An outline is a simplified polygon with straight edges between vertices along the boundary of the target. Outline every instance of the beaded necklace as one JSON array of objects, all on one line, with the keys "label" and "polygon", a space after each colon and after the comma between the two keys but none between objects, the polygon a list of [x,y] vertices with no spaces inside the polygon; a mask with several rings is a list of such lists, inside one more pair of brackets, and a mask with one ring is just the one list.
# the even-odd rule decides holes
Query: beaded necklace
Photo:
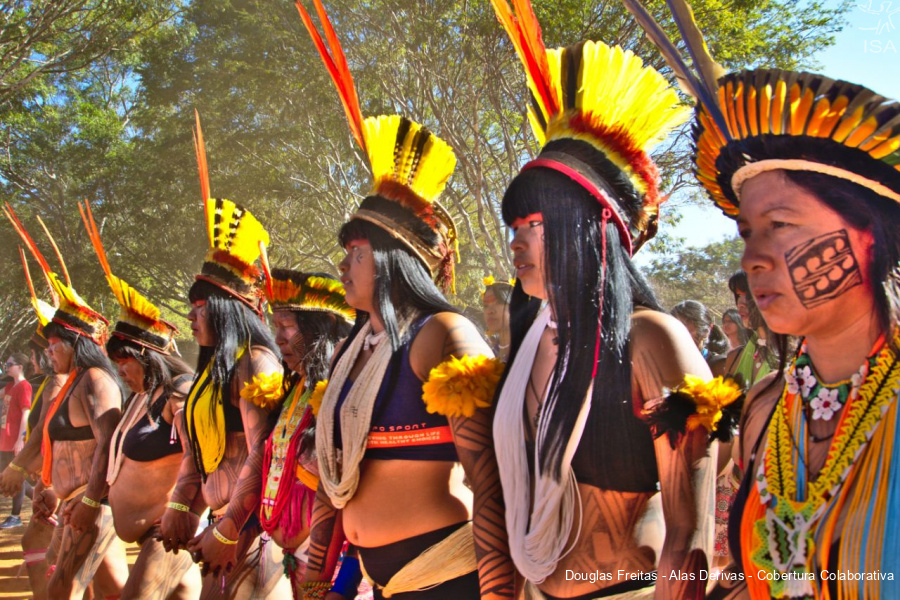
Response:
[{"label": "beaded necklace", "polygon": [[283,514],[285,506],[293,493],[300,441],[303,432],[313,424],[312,412],[307,405],[311,390],[300,392],[305,387],[302,382],[292,388],[279,416],[276,426],[266,442],[263,466],[263,486],[260,513],[260,521],[266,532],[271,533],[277,528]]},{"label": "beaded necklace", "polygon": [[[840,493],[857,459],[866,447],[883,415],[897,396],[900,377],[898,358],[881,338],[861,368],[850,380],[828,387],[816,380],[804,345],[786,377],[787,385],[774,411],[768,434],[764,460],[760,461],[756,481],[759,498],[765,508],[764,516],[753,523],[754,550],[750,558],[759,570],[768,573],[769,594],[773,598],[813,598],[817,596],[813,557],[815,550],[815,531],[824,514],[830,510],[829,502]],[[824,465],[816,478],[810,482],[805,469],[795,467],[809,464],[806,398],[813,411],[835,413],[843,407]],[[811,404],[817,398],[822,400],[817,407]],[[826,407],[824,400],[834,401]]]}]

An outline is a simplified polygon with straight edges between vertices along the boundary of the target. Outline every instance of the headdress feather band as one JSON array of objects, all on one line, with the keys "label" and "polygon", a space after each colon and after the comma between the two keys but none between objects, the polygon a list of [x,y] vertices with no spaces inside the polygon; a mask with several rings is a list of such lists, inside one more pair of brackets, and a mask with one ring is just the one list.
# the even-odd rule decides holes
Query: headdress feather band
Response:
[{"label": "headdress feather band", "polygon": [[267,261],[263,261],[263,269],[267,281],[266,290],[267,299],[272,310],[283,310],[321,312],[330,313],[351,324],[355,321],[356,313],[345,301],[345,291],[341,282],[327,275],[313,274],[293,270],[281,269],[270,270]]},{"label": "headdress feather band", "polygon": [[373,184],[369,195],[384,198],[404,208],[403,220],[422,221],[437,235],[438,243],[433,243],[414,233],[413,228],[400,222],[399,215],[384,215],[370,207],[356,212],[351,218],[365,220],[385,230],[406,246],[422,261],[440,285],[454,289],[454,263],[458,258],[458,242],[455,224],[449,214],[437,202],[456,166],[456,157],[449,145],[420,124],[398,115],[363,118],[351,73],[340,43],[320,0],[313,0],[327,43],[323,40],[300,0],[296,4],[300,16],[336,87],[354,139],[366,153],[372,170]]},{"label": "headdress feather band", "polygon": [[698,101],[694,126],[695,174],[714,202],[729,216],[738,215],[741,187],[746,180],[762,172],[778,169],[817,172],[853,182],[894,201],[900,201],[900,104],[859,85],[814,74],[773,69],[760,69],[724,75],[710,55],[688,4],[683,0],[667,0],[697,69],[695,73],[690,70],[657,24],[638,0],[623,0],[681,80],[689,82],[688,90]]}]

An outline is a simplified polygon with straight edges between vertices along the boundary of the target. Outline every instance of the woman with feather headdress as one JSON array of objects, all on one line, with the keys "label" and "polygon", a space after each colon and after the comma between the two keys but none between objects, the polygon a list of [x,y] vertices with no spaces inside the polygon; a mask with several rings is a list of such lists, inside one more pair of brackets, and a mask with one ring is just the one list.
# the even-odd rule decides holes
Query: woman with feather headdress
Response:
[{"label": "woman with feather headdress", "polygon": [[[453,289],[457,239],[454,222],[437,200],[454,170],[456,159],[448,144],[419,124],[399,115],[363,118],[344,54],[320,1],[314,1],[329,46],[320,36],[304,6],[298,2],[299,12],[337,87],[354,137],[368,157],[374,181],[372,189],[341,229],[338,240],[346,253],[339,266],[348,304],[357,311],[356,324],[337,354],[318,416],[316,438],[321,483],[313,515],[309,563],[304,589],[307,598],[323,598],[331,587],[327,558],[339,549],[340,529],[358,550],[363,573],[373,585],[375,598],[454,599],[511,597],[514,582],[502,528],[502,510],[489,427],[491,396],[501,368],[473,324],[448,303],[438,286]],[[463,484],[467,474],[472,490]]]},{"label": "woman with feather headdress", "polygon": [[502,204],[503,219],[511,229],[516,281],[511,306],[511,355],[497,397],[493,431],[504,497],[511,554],[519,573],[546,598],[702,598],[706,584],[699,577],[711,560],[712,500],[715,466],[708,449],[708,434],[721,416],[720,405],[737,398],[737,389],[710,379],[710,370],[682,324],[664,312],[630,258],[655,232],[661,196],[657,171],[648,151],[688,116],[664,78],[627,50],[590,41],[555,50],[545,50],[539,25],[528,0],[492,0],[494,8],[526,69],[531,96],[529,118],[542,146],[539,156],[524,166],[507,188]]},{"label": "woman with feather headdress", "polygon": [[[726,74],[715,68],[686,2],[667,1],[698,69],[689,69],[676,51],[662,52],[698,102],[694,130],[696,176],[716,205],[736,220],[744,245],[742,266],[759,310],[772,332],[801,337],[800,349],[790,357],[782,351],[780,368],[751,387],[742,423],[738,463],[745,471],[729,522],[730,548],[736,564],[728,572],[737,584],[721,582],[713,597],[789,598],[891,598],[900,596],[900,540],[896,534],[900,525],[900,446],[896,434],[900,415],[900,339],[898,335],[900,296],[900,104],[861,86],[815,74],[763,68]],[[675,49],[639,2],[627,2],[657,46]]]}]

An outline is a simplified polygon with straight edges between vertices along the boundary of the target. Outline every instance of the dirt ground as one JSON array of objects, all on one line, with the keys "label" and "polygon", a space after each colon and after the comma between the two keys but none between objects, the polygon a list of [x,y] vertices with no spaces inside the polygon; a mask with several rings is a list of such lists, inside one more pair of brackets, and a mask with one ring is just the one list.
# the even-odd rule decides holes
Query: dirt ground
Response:
[{"label": "dirt ground", "polygon": [[[0,600],[14,599],[19,600],[32,598],[27,575],[24,568],[20,543],[21,536],[25,528],[24,526],[12,529],[0,530]],[[0,501],[0,523],[10,514],[11,504],[11,499],[3,497]],[[129,565],[133,564],[137,557],[139,548],[135,543],[127,547]],[[31,516],[31,502],[26,498],[21,515],[24,523],[27,523]]]}]

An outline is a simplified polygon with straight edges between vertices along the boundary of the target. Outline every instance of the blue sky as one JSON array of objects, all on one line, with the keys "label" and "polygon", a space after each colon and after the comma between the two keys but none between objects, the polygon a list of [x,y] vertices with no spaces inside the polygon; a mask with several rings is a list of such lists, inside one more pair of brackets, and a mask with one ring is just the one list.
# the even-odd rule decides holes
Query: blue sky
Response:
[{"label": "blue sky", "polygon": [[[848,23],[836,37],[835,45],[821,52],[816,58],[820,65],[819,72],[835,79],[842,79],[863,85],[888,98],[900,99],[900,0],[853,0],[854,5],[847,14]],[[736,233],[734,222],[726,218],[710,204],[704,207],[688,206],[680,209],[684,219],[675,227],[675,234],[687,238],[689,245],[700,246]]]}]

